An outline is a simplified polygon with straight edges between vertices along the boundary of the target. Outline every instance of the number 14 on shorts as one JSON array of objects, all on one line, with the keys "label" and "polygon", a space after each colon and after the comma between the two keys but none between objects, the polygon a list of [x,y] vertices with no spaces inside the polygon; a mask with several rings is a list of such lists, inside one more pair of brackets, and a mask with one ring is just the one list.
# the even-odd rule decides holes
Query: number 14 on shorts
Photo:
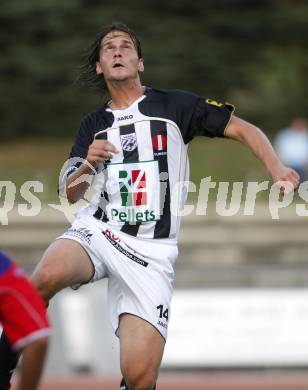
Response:
[{"label": "number 14 on shorts", "polygon": [[169,309],[167,308],[165,308],[165,310],[163,305],[159,305],[160,306],[157,306],[158,311],[159,309],[159,316],[162,320],[163,317],[167,322],[169,318]]}]

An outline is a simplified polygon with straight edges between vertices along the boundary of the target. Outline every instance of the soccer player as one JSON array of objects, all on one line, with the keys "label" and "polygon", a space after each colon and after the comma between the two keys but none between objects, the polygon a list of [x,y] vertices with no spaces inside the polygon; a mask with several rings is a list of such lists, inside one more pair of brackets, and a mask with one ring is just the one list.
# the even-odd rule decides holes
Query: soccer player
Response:
[{"label": "soccer player", "polygon": [[[45,304],[27,278],[19,268],[4,254],[0,251],[0,322],[3,327],[3,332],[17,355],[22,352],[21,372],[18,387],[19,390],[36,390],[42,370],[47,348],[49,334],[50,330],[46,314]],[[3,384],[3,377],[0,376],[1,389],[7,389],[9,384]],[[5,358],[2,355],[1,359]]]},{"label": "soccer player", "polygon": [[143,86],[140,77],[144,67],[140,43],[135,33],[124,24],[114,23],[101,31],[89,49],[88,61],[84,76],[98,85],[102,91],[108,92],[110,97],[99,109],[83,118],[70,154],[72,161],[65,174],[65,189],[69,201],[73,203],[84,197],[89,181],[84,179],[96,176],[98,193],[85,208],[81,209],[73,225],[48,248],[34,274],[33,280],[46,302],[62,289],[68,286],[78,287],[83,284],[108,277],[108,301],[111,323],[120,340],[120,364],[123,377],[120,388],[132,390],[154,390],[167,336],[174,272],[173,268],[178,252],[177,245],[180,221],[179,212],[185,201],[185,182],[189,174],[187,151],[189,143],[195,136],[222,137],[238,140],[248,147],[263,163],[274,182],[284,180],[290,183],[287,191],[298,186],[298,174],[282,164],[264,133],[253,125],[233,115],[233,105],[203,99],[192,93],[176,90],[160,90]]}]

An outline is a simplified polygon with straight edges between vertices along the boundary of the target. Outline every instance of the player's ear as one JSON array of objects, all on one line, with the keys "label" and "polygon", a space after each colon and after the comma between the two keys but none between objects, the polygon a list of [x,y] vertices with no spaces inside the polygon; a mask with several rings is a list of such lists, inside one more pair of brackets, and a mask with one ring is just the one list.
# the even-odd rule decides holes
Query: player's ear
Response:
[{"label": "player's ear", "polygon": [[144,63],[143,58],[141,58],[139,59],[138,68],[138,72],[143,72],[144,70]]},{"label": "player's ear", "polygon": [[96,72],[98,75],[103,74],[103,72],[100,62],[97,61],[96,64]]}]

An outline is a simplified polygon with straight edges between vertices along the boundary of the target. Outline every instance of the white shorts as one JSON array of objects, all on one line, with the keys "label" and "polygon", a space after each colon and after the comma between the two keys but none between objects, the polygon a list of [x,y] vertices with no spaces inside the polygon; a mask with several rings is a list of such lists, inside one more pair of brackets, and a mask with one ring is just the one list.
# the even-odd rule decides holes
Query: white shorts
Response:
[{"label": "white shorts", "polygon": [[[124,313],[136,315],[153,325],[166,340],[167,336],[168,324],[170,317],[170,304],[173,290],[172,285],[174,274],[173,266],[178,254],[177,244],[159,242],[136,238],[120,231],[112,231],[107,224],[91,216],[77,218],[70,229],[57,239],[70,239],[79,243],[87,252],[94,266],[95,271],[91,282],[108,277],[108,306],[111,322],[115,332],[118,336],[119,316]],[[71,288],[79,288],[79,284]]]}]

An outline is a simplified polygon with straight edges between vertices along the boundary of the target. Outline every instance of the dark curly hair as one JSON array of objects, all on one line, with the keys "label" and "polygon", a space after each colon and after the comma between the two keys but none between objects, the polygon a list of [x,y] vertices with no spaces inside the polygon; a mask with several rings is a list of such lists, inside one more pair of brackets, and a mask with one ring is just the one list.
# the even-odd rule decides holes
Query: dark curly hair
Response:
[{"label": "dark curly hair", "polygon": [[131,38],[133,42],[137,52],[139,58],[142,58],[142,54],[141,45],[139,40],[134,32],[125,24],[121,22],[114,22],[108,26],[103,27],[101,31],[97,34],[94,41],[90,44],[86,50],[84,57],[84,62],[81,67],[81,71],[80,75],[78,79],[82,84],[87,84],[94,87],[98,88],[102,92],[108,92],[107,86],[104,79],[103,75],[97,75],[96,70],[96,62],[99,61],[99,56],[101,47],[101,43],[104,37],[111,32],[115,31],[119,31],[127,33]]}]

